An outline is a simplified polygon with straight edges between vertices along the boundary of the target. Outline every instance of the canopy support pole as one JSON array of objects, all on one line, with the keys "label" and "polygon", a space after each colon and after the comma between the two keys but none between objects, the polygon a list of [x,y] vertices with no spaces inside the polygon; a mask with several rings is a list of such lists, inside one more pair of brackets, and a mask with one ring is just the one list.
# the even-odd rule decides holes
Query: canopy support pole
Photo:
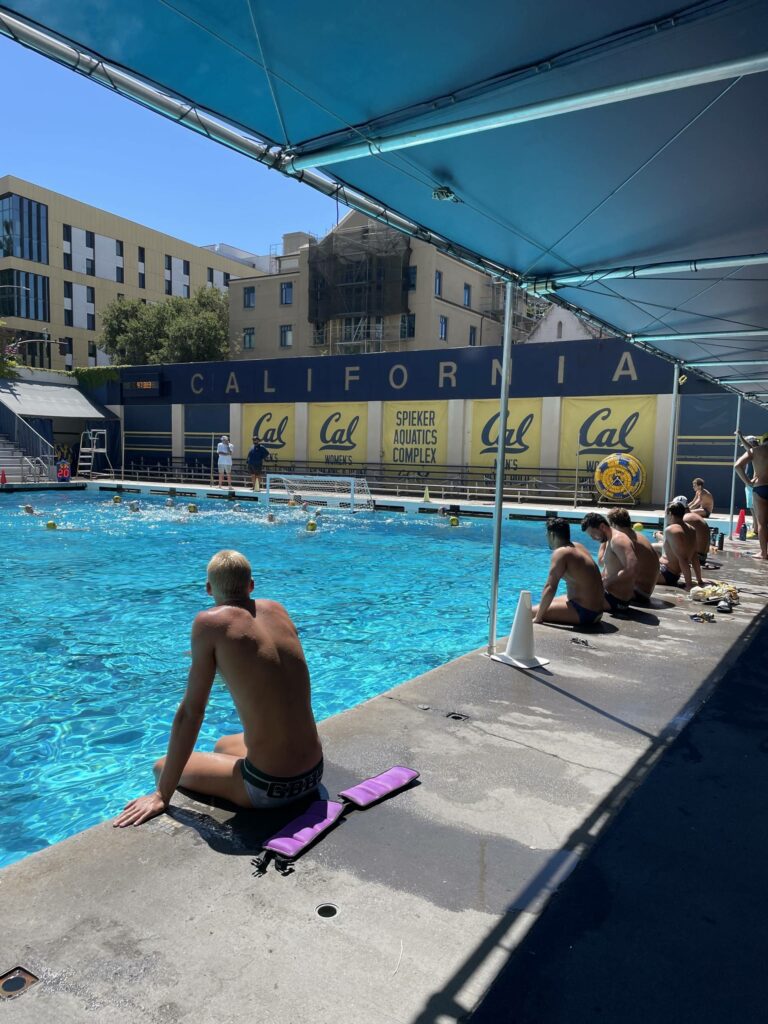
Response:
[{"label": "canopy support pole", "polygon": [[[733,469],[730,499],[729,533],[728,533],[729,539],[733,540],[733,528],[735,497],[735,491],[737,475]],[[734,438],[733,461],[735,463],[738,457],[738,450],[739,438],[738,433],[741,429],[742,394],[738,394],[736,432]]]},{"label": "canopy support pole", "polygon": [[673,483],[674,461],[674,456],[676,441],[678,413],[679,385],[680,368],[678,363],[674,363],[672,402],[670,421],[668,456],[664,505],[665,514],[670,501]]},{"label": "canopy support pole", "polygon": [[713,269],[724,269],[768,265],[768,252],[738,256],[705,258],[696,260],[679,261],[600,269],[587,272],[561,275],[549,278],[536,278],[523,281],[521,287],[538,295],[545,296],[561,288],[586,286],[608,280],[625,279],[631,280],[649,277],[687,273],[693,274]]},{"label": "canopy support pole", "polygon": [[489,656],[496,653],[496,640],[500,558],[503,505],[503,492],[506,446],[506,430],[508,407],[508,400],[511,372],[511,328],[512,306],[512,284],[507,282],[505,292],[503,347],[500,399],[499,406],[499,423],[495,475],[495,496],[493,526],[493,546],[491,586],[489,602],[489,636],[487,652]]}]

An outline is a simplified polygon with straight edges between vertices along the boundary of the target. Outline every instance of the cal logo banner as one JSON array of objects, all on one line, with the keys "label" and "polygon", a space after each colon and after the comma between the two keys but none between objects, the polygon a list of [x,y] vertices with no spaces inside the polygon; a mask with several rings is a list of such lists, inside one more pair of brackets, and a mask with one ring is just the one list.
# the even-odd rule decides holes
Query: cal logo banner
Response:
[{"label": "cal logo banner", "polygon": [[431,467],[445,464],[447,452],[448,405],[446,401],[429,402],[383,402],[382,445],[382,461],[405,475],[414,473],[421,477],[427,477]]},{"label": "cal logo banner", "polygon": [[308,429],[308,459],[331,467],[348,465],[354,463],[365,463],[367,459],[367,426],[368,406],[366,401],[358,403],[314,403],[309,406]]},{"label": "cal logo banner", "polygon": [[583,398],[564,398],[561,403],[560,464],[561,468],[579,468],[591,473],[607,455],[617,453],[632,453],[646,469],[646,485],[641,497],[650,495],[653,474],[656,410],[656,395],[647,396],[621,397],[612,396]]},{"label": "cal logo banner", "polygon": [[[505,470],[540,466],[541,434],[541,399],[509,399],[505,436]],[[495,466],[499,433],[499,400],[478,400],[473,402],[472,415],[471,449],[469,455],[469,464],[475,466]]]},{"label": "cal logo banner", "polygon": [[[295,407],[293,403],[242,404],[242,452],[243,458],[252,446],[252,437],[258,435],[263,445],[269,450],[271,458],[281,462],[292,462],[295,458]],[[273,464],[267,463],[268,471],[279,471]]]}]

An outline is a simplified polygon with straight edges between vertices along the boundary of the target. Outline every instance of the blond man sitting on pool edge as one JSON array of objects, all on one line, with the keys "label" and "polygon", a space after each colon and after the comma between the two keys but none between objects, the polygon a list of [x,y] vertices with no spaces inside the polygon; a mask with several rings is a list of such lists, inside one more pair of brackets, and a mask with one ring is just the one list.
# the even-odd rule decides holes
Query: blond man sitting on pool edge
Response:
[{"label": "blond man sitting on pool edge", "polygon": [[[130,801],[114,822],[114,826],[138,825],[166,811],[177,786],[226,799],[243,808],[269,809],[286,805],[317,788],[323,772],[322,750],[311,707],[309,674],[297,631],[285,609],[276,602],[250,597],[254,585],[248,560],[239,552],[223,549],[208,563],[206,589],[216,605],[197,614],[192,627],[192,659],[186,691],[174,718],[167,754],[154,765],[157,788],[152,794]],[[193,752],[217,669],[228,687],[244,729],[242,733],[220,738],[212,753]]]}]

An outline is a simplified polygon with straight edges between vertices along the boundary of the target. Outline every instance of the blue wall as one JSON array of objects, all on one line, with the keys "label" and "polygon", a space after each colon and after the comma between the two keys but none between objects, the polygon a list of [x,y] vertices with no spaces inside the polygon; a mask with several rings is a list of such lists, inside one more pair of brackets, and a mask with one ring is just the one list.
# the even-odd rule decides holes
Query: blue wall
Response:
[{"label": "blue wall", "polygon": [[125,466],[144,464],[154,465],[159,462],[164,463],[170,461],[172,450],[172,426],[170,405],[154,405],[147,407],[135,405],[126,405],[124,426],[125,438]]}]

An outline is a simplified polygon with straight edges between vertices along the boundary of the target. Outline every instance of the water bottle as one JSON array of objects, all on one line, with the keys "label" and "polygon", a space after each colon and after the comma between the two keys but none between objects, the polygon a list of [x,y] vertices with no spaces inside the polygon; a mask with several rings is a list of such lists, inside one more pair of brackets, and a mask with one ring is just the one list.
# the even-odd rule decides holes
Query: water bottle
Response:
[{"label": "water bottle", "polygon": [[741,526],[738,536],[738,541],[746,541],[747,530],[746,521]]}]

